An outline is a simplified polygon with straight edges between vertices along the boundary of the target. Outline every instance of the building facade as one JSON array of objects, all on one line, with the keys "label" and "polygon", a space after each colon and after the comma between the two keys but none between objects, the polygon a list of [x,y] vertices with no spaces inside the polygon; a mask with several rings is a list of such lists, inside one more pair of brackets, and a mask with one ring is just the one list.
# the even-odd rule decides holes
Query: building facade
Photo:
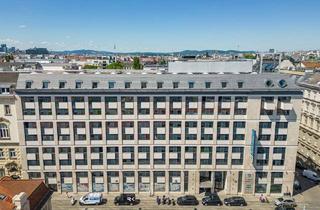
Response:
[{"label": "building facade", "polygon": [[305,76],[299,81],[299,85],[303,87],[304,89],[302,108],[302,113],[300,126],[299,137],[298,162],[300,164],[315,170],[320,170],[320,73]]},{"label": "building facade", "polygon": [[21,158],[19,146],[18,131],[15,105],[16,101],[16,98],[14,94],[14,90],[17,82],[18,77],[18,73],[0,73],[0,177],[7,175],[14,175],[21,176]]},{"label": "building facade", "polygon": [[134,74],[20,74],[16,91],[18,98],[17,108],[21,150],[24,157],[23,168],[28,178],[43,178],[50,187],[60,192],[86,192],[90,191],[115,193],[129,192],[153,194],[174,193],[197,193],[216,190],[231,194],[252,194],[256,193],[277,194],[292,192],[297,148],[297,141],[302,93],[289,76],[271,74]]}]

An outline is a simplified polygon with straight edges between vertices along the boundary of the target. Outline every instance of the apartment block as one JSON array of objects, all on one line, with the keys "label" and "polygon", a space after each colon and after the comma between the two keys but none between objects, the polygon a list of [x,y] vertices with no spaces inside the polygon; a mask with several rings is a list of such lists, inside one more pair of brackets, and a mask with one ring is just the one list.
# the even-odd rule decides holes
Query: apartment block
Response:
[{"label": "apartment block", "polygon": [[299,137],[298,159],[298,163],[312,169],[316,170],[320,170],[320,73],[309,75],[304,76],[298,83],[304,90],[302,106],[302,113],[300,126]]},{"label": "apartment block", "polygon": [[292,191],[294,177],[302,94],[294,79],[289,76],[276,74],[89,74],[32,73],[34,74],[20,74],[16,90],[18,101],[17,105],[19,136],[23,159],[23,170],[28,178],[43,178],[51,188],[59,192],[106,192],[110,193],[129,192],[152,194],[175,193],[190,193],[194,194],[215,190],[230,194],[280,194]]},{"label": "apartment block", "polygon": [[21,176],[21,159],[19,146],[18,131],[17,124],[16,111],[15,107],[16,99],[14,94],[14,90],[18,79],[18,73],[0,73],[0,177],[7,175],[12,175]]}]

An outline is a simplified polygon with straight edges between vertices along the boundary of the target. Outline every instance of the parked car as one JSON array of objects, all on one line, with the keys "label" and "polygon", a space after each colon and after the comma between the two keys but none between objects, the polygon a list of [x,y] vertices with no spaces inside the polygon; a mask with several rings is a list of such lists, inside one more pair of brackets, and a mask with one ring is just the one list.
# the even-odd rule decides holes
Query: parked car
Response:
[{"label": "parked car", "polygon": [[224,204],[228,206],[246,206],[247,204],[244,198],[243,197],[235,196],[233,197],[231,197],[224,199]]},{"label": "parked car", "polygon": [[311,180],[316,182],[320,182],[320,178],[317,173],[311,170],[303,170],[303,174],[302,175],[307,178]]},{"label": "parked car", "polygon": [[279,198],[275,200],[275,204],[276,206],[285,207],[296,207],[297,205],[294,199],[292,198]]},{"label": "parked car", "polygon": [[81,205],[98,205],[102,203],[103,199],[102,194],[100,193],[89,193],[85,195],[81,197],[80,196],[79,203]]},{"label": "parked car", "polygon": [[199,202],[195,196],[191,195],[188,195],[184,196],[177,198],[177,204],[180,205],[198,205],[199,203]]},{"label": "parked car", "polygon": [[222,201],[221,200],[217,194],[210,194],[206,196],[202,199],[202,204],[205,205],[211,205],[218,206],[223,205]]},{"label": "parked car", "polygon": [[120,195],[115,197],[114,202],[115,205],[135,205],[136,203],[136,201],[135,194],[120,194]]}]

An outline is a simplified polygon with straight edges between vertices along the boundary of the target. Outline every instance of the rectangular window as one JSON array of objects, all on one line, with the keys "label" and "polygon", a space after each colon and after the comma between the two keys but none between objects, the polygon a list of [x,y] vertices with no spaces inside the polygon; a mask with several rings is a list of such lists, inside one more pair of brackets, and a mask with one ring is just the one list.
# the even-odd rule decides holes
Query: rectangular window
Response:
[{"label": "rectangular window", "polygon": [[15,149],[11,148],[9,150],[9,158],[11,159],[15,159],[16,157],[16,153]]},{"label": "rectangular window", "polygon": [[267,141],[271,140],[271,127],[272,123],[270,122],[260,122],[259,125],[259,133],[258,140],[261,141]]},{"label": "rectangular window", "polygon": [[125,88],[127,89],[131,88],[131,86],[132,82],[125,82]]},{"label": "rectangular window", "polygon": [[174,89],[179,88],[179,82],[173,82],[173,87]]},{"label": "rectangular window", "polygon": [[211,88],[211,82],[205,82],[205,88],[208,88],[206,89]]},{"label": "rectangular window", "polygon": [[157,82],[157,88],[159,89],[163,88],[163,82]]},{"label": "rectangular window", "polygon": [[5,113],[6,116],[10,116],[11,114],[11,112],[10,105],[4,105],[4,109]]},{"label": "rectangular window", "polygon": [[59,81],[59,87],[60,89],[64,89],[66,85],[66,81]]},{"label": "rectangular window", "polygon": [[221,121],[217,123],[217,140],[229,140],[229,124],[231,124],[227,121]]},{"label": "rectangular window", "polygon": [[80,81],[76,81],[75,86],[76,89],[78,89],[82,88],[82,83],[84,82]]},{"label": "rectangular window", "polygon": [[216,150],[216,165],[227,165],[228,163],[228,147],[217,147]]},{"label": "rectangular window", "polygon": [[226,88],[227,86],[227,82],[223,81],[225,82],[221,82],[221,86],[222,88]]},{"label": "rectangular window", "polygon": [[246,131],[245,129],[246,125],[245,121],[237,121],[239,122],[234,122],[233,127],[233,140],[245,140],[245,135]]},{"label": "rectangular window", "polygon": [[244,148],[242,147],[232,147],[232,165],[243,165],[244,155]]},{"label": "rectangular window", "polygon": [[25,86],[26,89],[30,89],[32,86],[32,81],[26,81]]},{"label": "rectangular window", "polygon": [[259,166],[264,166],[268,165],[269,159],[269,147],[259,147],[257,148],[256,165]]},{"label": "rectangular window", "polygon": [[49,81],[43,81],[42,84],[42,88],[44,89],[48,89],[49,87]]},{"label": "rectangular window", "polygon": [[188,86],[190,89],[194,88],[194,82],[188,82]]},{"label": "rectangular window", "polygon": [[110,90],[111,89],[115,88],[115,82],[108,82],[108,86]]},{"label": "rectangular window", "polygon": [[221,115],[230,115],[231,103],[231,97],[221,96],[219,98],[218,110],[218,114]]},{"label": "rectangular window", "polygon": [[98,82],[92,82],[92,88],[94,89],[98,88]]},{"label": "rectangular window", "polygon": [[147,82],[141,82],[141,89],[143,89],[147,88]]}]

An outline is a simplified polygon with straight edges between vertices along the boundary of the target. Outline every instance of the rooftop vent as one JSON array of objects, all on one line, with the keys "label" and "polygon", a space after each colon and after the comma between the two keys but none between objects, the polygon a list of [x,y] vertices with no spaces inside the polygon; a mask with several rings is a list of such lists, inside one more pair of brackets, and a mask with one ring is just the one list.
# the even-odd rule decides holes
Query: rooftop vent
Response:
[{"label": "rooftop vent", "polygon": [[145,72],[140,73],[144,75],[148,73]]},{"label": "rooftop vent", "polygon": [[111,72],[112,75],[117,74],[115,72]]},{"label": "rooftop vent", "polygon": [[132,73],[130,72],[125,73],[130,75]]},{"label": "rooftop vent", "polygon": [[220,72],[217,74],[224,74],[224,72]]},{"label": "rooftop vent", "polygon": [[102,72],[99,71],[95,72],[95,74],[102,74],[100,73]]},{"label": "rooftop vent", "polygon": [[285,80],[281,79],[280,81],[279,79],[278,85],[279,87],[284,88],[287,86],[287,82]]},{"label": "rooftop vent", "polygon": [[159,72],[155,73],[158,74],[159,74],[159,75],[163,73]]},{"label": "rooftop vent", "polygon": [[265,83],[266,87],[273,87],[274,85],[272,80],[266,80]]}]

